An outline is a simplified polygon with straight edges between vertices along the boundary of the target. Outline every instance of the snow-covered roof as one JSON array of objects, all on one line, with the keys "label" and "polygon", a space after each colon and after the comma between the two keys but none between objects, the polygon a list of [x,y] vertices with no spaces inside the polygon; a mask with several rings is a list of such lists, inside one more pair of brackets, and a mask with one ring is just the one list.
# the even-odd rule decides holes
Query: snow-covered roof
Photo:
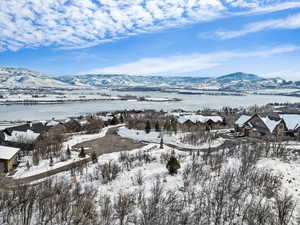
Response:
[{"label": "snow-covered roof", "polygon": [[11,147],[3,146],[0,145],[0,159],[3,159],[7,160],[11,159],[14,155],[18,153],[20,150],[19,148],[15,148]]},{"label": "snow-covered roof", "polygon": [[300,115],[298,114],[281,114],[278,116],[283,119],[286,125],[288,130],[294,130],[299,128],[300,126]]},{"label": "snow-covered roof", "polygon": [[[276,127],[280,124],[281,120],[273,120],[268,117],[264,117],[258,116],[263,122],[271,133],[273,132]],[[240,127],[242,127],[246,122],[252,118],[251,116],[243,115],[234,123]],[[248,126],[255,129],[252,125],[247,123]]]},{"label": "snow-covered roof", "polygon": [[100,120],[101,119],[103,121],[108,121],[113,119],[113,116],[98,116]]},{"label": "snow-covered roof", "polygon": [[223,122],[223,118],[219,116],[211,116],[195,115],[185,115],[187,116],[182,116],[178,118],[178,122],[183,124],[184,123],[187,121],[190,121],[194,123],[200,122],[201,123],[205,123],[210,120],[211,120],[216,123],[219,122]]},{"label": "snow-covered roof", "polygon": [[242,115],[241,114],[240,118],[234,123],[240,127],[242,127],[251,117],[252,116]]},{"label": "snow-covered roof", "polygon": [[6,133],[4,133],[6,142],[7,141],[16,142],[31,142],[37,139],[40,134],[39,133],[35,133],[32,131],[28,129],[26,132],[20,131],[12,131],[11,135],[9,135]]},{"label": "snow-covered roof", "polygon": [[279,123],[280,125],[281,120],[275,121],[277,120],[272,120],[268,117],[260,117],[263,121],[264,123],[267,127],[271,133],[272,133],[277,126]]},{"label": "snow-covered roof", "polygon": [[55,120],[51,120],[47,122],[46,125],[47,126],[51,126],[49,127],[54,126],[55,126],[59,124],[59,122]]}]

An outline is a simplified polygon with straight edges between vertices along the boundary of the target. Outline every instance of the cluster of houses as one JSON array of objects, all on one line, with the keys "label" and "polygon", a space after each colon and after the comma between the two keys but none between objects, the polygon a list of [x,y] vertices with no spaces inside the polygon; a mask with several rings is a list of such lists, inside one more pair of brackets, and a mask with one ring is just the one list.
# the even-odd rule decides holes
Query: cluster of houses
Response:
[{"label": "cluster of houses", "polygon": [[193,114],[195,115],[186,115],[178,117],[177,120],[179,124],[184,124],[190,126],[196,125],[199,126],[203,126],[208,130],[223,126],[225,122],[223,117],[219,116],[209,116],[199,115]]},{"label": "cluster of houses", "polygon": [[203,127],[207,130],[215,129],[216,128],[220,128],[226,125],[225,119],[223,117],[216,115],[212,115],[208,116],[206,115],[202,115],[191,113],[185,112],[182,112],[178,113],[171,113],[170,115],[174,116],[179,124],[189,126],[199,126]]},{"label": "cluster of houses", "polygon": [[[44,134],[48,132],[52,128],[62,127],[67,129],[71,127],[75,132],[89,123],[86,117],[81,118],[70,118],[66,120],[57,120],[53,119],[46,122],[41,121],[32,123],[31,121],[20,125],[7,127],[0,130],[0,173],[5,172],[9,172],[14,169],[17,164],[18,155],[25,150],[33,150],[33,143]],[[245,136],[254,137],[272,136],[279,137],[300,137],[300,114],[274,114],[267,116],[263,116],[256,114],[253,115],[241,115],[234,125],[235,127],[235,131],[240,133]],[[183,126],[201,126],[209,130],[223,128],[226,124],[225,120],[223,117],[216,115],[211,115],[209,116],[190,113],[172,113],[172,116],[176,118],[179,124]],[[115,115],[107,114],[103,115],[97,115],[97,117],[105,123],[113,120]]]},{"label": "cluster of houses", "polygon": [[[79,117],[77,118],[70,118],[63,120],[57,120],[53,119],[49,121],[45,121],[29,122],[21,124],[14,126],[10,126],[0,129],[0,173],[6,172],[5,173],[9,172],[15,168],[17,164],[18,156],[25,154],[29,151],[33,150],[34,146],[34,142],[48,132],[53,128],[62,128],[59,130],[71,130],[74,132],[78,132],[82,130],[85,126],[89,124],[87,117]],[[113,120],[113,115],[108,114],[106,115],[100,115],[96,117],[103,121],[104,125],[109,122]]]},{"label": "cluster of houses", "polygon": [[241,115],[239,119],[235,123],[235,128],[236,132],[242,132],[245,136],[256,137],[269,136],[284,137],[284,136],[291,137],[299,137],[300,133],[300,114],[274,114],[267,116],[262,116],[255,114],[251,116],[247,115]]},{"label": "cluster of houses", "polygon": [[14,169],[17,164],[18,154],[23,150],[32,150],[34,141],[38,139],[40,135],[48,131],[53,126],[53,121],[49,121],[49,124],[45,122],[34,122],[36,123],[29,122],[19,125],[5,128],[0,131],[0,173],[5,172],[9,172]]}]

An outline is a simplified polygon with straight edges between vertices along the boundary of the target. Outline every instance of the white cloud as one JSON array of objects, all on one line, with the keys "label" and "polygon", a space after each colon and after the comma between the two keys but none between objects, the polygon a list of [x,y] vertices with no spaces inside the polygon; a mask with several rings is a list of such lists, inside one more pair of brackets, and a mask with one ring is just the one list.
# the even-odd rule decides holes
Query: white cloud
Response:
[{"label": "white cloud", "polygon": [[36,0],[2,0],[0,3],[0,42],[3,49],[14,51],[23,48],[34,48],[51,45],[62,48],[81,48],[93,46],[101,43],[125,38],[129,36],[147,32],[152,32],[163,29],[190,23],[208,21],[230,15],[236,15],[234,8],[238,7],[240,13],[266,12],[300,6],[297,2],[282,3],[277,0],[265,0],[261,1],[255,0],[145,0],[46,0],[48,1]]},{"label": "white cloud", "polygon": [[229,31],[218,31],[216,32],[211,36],[216,37],[222,39],[230,39],[246,35],[251,33],[268,30],[279,29],[295,29],[300,28],[300,13],[288,17],[283,19],[279,19],[263,21],[258,22],[249,24],[247,25],[243,28],[239,30]]},{"label": "white cloud", "polygon": [[215,67],[224,63],[228,61],[241,58],[260,57],[267,57],[276,54],[291,52],[299,50],[299,47],[291,45],[292,46],[279,46],[262,50],[252,51],[247,52],[233,51],[217,52],[205,54],[198,54],[182,55],[166,57],[148,58],[141,59],[137,61],[114,66],[97,69],[92,70],[86,73],[96,73],[119,74],[131,74],[138,75],[155,74],[172,73],[176,74],[185,73],[195,72]]}]

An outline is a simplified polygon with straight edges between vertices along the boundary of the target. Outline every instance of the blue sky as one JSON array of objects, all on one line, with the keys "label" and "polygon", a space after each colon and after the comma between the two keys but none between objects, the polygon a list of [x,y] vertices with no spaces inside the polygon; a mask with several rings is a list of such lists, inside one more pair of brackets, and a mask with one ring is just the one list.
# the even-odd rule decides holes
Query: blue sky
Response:
[{"label": "blue sky", "polygon": [[25,0],[0,1],[0,66],[24,67],[51,75],[95,73],[120,73],[144,75],[154,74],[167,75],[216,76],[238,71],[258,74],[269,77],[279,76],[290,80],[300,80],[300,0],[294,0],[53,0],[49,1]]}]

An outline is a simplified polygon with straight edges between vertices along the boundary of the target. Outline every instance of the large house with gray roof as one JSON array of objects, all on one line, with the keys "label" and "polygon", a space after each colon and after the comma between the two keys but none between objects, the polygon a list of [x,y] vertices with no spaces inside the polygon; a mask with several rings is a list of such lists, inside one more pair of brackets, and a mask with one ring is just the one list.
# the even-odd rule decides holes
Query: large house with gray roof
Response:
[{"label": "large house with gray roof", "polygon": [[279,118],[263,117],[257,114],[256,114],[252,116],[242,115],[235,123],[235,128],[237,132],[241,132],[246,136],[256,137],[269,136],[286,136],[288,131],[288,128],[284,119],[283,118]]}]

